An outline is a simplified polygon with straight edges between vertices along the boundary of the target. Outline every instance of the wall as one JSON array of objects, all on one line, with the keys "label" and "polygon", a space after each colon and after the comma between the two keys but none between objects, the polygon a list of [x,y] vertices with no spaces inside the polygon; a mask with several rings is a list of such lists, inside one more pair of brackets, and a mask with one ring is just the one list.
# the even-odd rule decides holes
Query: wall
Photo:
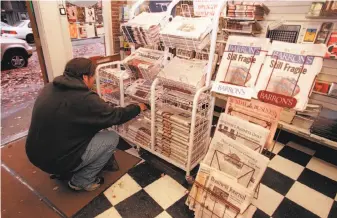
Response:
[{"label": "wall", "polygon": [[73,57],[72,50],[72,46],[69,33],[68,26],[67,15],[60,15],[59,8],[59,1],[33,1],[33,3],[38,29],[40,35],[41,43],[45,61],[49,81],[52,81],[55,77],[63,74],[64,68],[66,63]]}]

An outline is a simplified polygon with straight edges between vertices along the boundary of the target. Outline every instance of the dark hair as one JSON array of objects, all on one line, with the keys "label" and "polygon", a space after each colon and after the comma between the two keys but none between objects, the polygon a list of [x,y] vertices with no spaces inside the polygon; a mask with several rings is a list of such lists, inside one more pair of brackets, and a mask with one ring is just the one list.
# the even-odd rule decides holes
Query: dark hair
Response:
[{"label": "dark hair", "polygon": [[85,58],[74,58],[68,62],[65,67],[64,75],[77,78],[83,78],[83,75],[86,75],[90,77],[94,76],[96,68],[96,64],[94,64],[94,62],[89,59]]}]

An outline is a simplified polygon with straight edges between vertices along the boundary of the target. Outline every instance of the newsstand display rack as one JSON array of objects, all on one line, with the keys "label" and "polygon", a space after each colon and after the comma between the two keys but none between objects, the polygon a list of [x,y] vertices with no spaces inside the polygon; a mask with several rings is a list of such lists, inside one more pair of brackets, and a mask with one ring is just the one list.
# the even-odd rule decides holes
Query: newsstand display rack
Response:
[{"label": "newsstand display rack", "polygon": [[[151,107],[150,116],[146,115],[139,115],[143,119],[147,119],[151,124],[151,140],[150,144],[145,145],[134,140],[128,136],[126,129],[127,124],[112,128],[118,131],[120,135],[132,144],[136,145],[138,149],[142,148],[172,164],[186,172],[186,180],[193,181],[190,173],[192,169],[198,165],[204,157],[208,149],[212,124],[213,110],[215,101],[214,97],[210,94],[212,72],[214,69],[213,63],[215,56],[215,49],[219,22],[220,12],[225,5],[225,0],[219,1],[219,7],[218,11],[213,18],[210,46],[206,56],[209,61],[205,60],[207,67],[205,74],[205,85],[197,89],[193,90],[187,88],[186,84],[177,82],[164,78],[155,78],[151,87],[151,96],[150,103]],[[156,110],[164,105],[188,111],[191,115],[188,148],[186,158],[186,163],[178,162],[169,155],[156,151],[156,135],[157,131],[156,120]],[[123,70],[123,61],[99,65],[96,71],[97,93],[105,100],[110,102],[101,91],[103,83],[109,82],[119,88],[119,95],[115,95],[116,99],[112,103],[118,106],[126,106],[128,97],[125,93],[126,88],[131,85],[136,78],[130,74],[129,69]],[[178,88],[182,88],[185,98],[181,99],[179,95],[174,97],[166,95],[167,91],[172,90],[172,87]],[[166,19],[169,23],[172,19],[171,13],[173,9],[179,2],[179,0],[173,0],[168,7]],[[108,80],[103,76],[109,75],[109,69],[114,69],[124,72],[119,74],[119,78],[112,76]],[[138,0],[132,7],[130,17],[134,19],[136,10],[145,0]],[[164,46],[165,56],[164,60],[168,62],[171,56],[169,50],[174,47]],[[124,78],[126,74],[130,75],[126,82]],[[203,126],[197,129],[196,126]],[[193,144],[198,144],[197,148]]]}]

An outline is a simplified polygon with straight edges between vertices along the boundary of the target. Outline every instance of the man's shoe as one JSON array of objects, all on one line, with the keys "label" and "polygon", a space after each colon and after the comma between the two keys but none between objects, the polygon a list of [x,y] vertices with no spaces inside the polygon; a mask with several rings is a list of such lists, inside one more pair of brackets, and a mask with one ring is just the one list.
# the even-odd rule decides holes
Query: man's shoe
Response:
[{"label": "man's shoe", "polygon": [[119,166],[118,163],[115,158],[114,154],[113,153],[110,159],[109,159],[107,163],[103,168],[102,170],[105,171],[114,172],[119,170]]},{"label": "man's shoe", "polygon": [[99,188],[104,182],[104,178],[102,177],[97,177],[94,182],[94,183],[91,184],[84,188],[79,187],[75,185],[70,181],[68,183],[69,188],[75,191],[79,191],[84,190],[89,191],[93,191]]}]

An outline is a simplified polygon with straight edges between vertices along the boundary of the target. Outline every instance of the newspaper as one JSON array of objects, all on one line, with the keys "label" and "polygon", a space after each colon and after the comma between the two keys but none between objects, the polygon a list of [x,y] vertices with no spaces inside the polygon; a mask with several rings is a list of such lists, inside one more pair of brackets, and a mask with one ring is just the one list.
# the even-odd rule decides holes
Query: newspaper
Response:
[{"label": "newspaper", "polygon": [[208,61],[193,59],[191,60],[175,57],[159,72],[158,77],[181,83],[186,85],[190,87],[190,89],[194,88],[195,89],[202,88],[205,83],[205,72],[207,65]]},{"label": "newspaper", "polygon": [[225,82],[237,85],[249,87],[253,88],[260,72],[260,69],[265,59],[268,49],[270,45],[268,38],[262,38],[239,36],[232,35],[228,37],[226,45],[226,51],[223,55],[216,79],[217,82]]},{"label": "newspaper", "polygon": [[250,101],[232,97],[229,97],[227,102],[226,107],[225,113],[242,119],[258,125],[270,130],[268,138],[265,147],[269,148],[272,145],[274,136],[277,128],[279,119],[280,119],[280,115],[282,108],[277,106],[262,102],[253,99]]},{"label": "newspaper", "polygon": [[138,78],[143,78],[147,80],[153,80],[157,75],[162,67],[163,62],[165,53],[163,51],[155,50],[144,48],[138,48],[136,51],[126,58],[125,58],[123,62],[127,69],[128,69]]},{"label": "newspaper", "polygon": [[321,71],[323,64],[323,57],[326,51],[326,45],[322,44],[299,44],[282,42],[274,40],[272,43],[257,82],[255,98],[260,90],[264,90],[286,96],[291,96],[297,100],[296,106],[293,109],[301,111],[305,109],[308,102],[309,95],[312,90],[312,86],[316,76]]},{"label": "newspaper", "polygon": [[[195,217],[200,217],[204,218],[219,217],[234,218],[237,214],[245,211],[248,207],[253,197],[253,191],[243,187],[237,183],[235,178],[203,163],[200,163],[200,167],[194,184],[186,200],[186,204],[190,209],[195,211]],[[212,212],[215,214],[212,217]]]},{"label": "newspaper", "polygon": [[[186,127],[189,127],[191,124],[192,117],[191,112],[177,108],[173,107],[170,107],[166,105],[157,109],[156,114],[174,122],[178,123]],[[200,120],[200,116],[197,115],[196,119],[197,121]]]},{"label": "newspaper", "polygon": [[121,27],[125,36],[129,42],[134,43],[141,44],[152,45],[159,42],[159,37],[160,25],[163,21],[166,14],[165,12],[157,13],[153,13],[143,12],[137,16],[136,17],[121,25]]},{"label": "newspaper", "polygon": [[252,190],[255,190],[259,183],[266,169],[269,162],[268,158],[259,153],[224,135],[216,132],[213,138],[209,149],[203,161],[204,163],[209,165],[226,173],[236,178],[239,184]]},{"label": "newspaper", "polygon": [[204,218],[221,217],[232,218],[236,217],[239,212],[243,213],[248,207],[253,198],[253,192],[241,186],[235,182],[225,174],[217,170],[211,170],[210,175],[205,187],[211,192],[203,192],[202,198],[204,204],[199,206],[196,211],[195,217],[200,218]]},{"label": "newspaper", "polygon": [[247,146],[253,150],[262,152],[262,149],[266,143],[270,130],[264,128],[258,125],[251,123],[248,121],[232,116],[228,114],[222,113],[220,116],[216,130],[216,132],[222,133],[243,145]]},{"label": "newspaper", "polygon": [[135,99],[141,102],[146,103],[150,103],[151,91],[151,84],[153,83],[144,79],[138,79],[133,83],[126,89],[125,94],[126,94]]}]

